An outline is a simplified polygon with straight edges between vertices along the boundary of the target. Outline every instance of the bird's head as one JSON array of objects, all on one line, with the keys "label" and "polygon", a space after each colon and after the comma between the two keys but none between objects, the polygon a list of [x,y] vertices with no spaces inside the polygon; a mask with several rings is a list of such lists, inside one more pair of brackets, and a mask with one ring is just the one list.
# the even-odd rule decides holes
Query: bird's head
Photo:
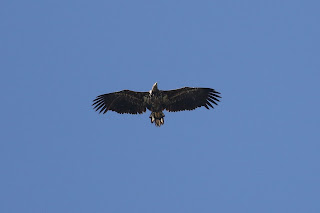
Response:
[{"label": "bird's head", "polygon": [[154,83],[153,88],[152,86],[152,91],[157,91],[158,89],[157,83],[158,82]]},{"label": "bird's head", "polygon": [[151,94],[155,93],[159,91],[157,85],[157,81],[153,86],[151,90],[150,89],[150,94]]}]

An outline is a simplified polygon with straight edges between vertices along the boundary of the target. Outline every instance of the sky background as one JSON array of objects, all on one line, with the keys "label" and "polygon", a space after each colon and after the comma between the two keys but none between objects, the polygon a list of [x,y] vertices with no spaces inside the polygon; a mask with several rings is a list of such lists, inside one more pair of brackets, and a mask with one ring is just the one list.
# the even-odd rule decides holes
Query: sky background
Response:
[{"label": "sky background", "polygon": [[[173,0],[153,1],[142,0],[130,1],[97,1],[69,0],[42,1],[2,0],[0,4],[0,104],[0,212],[7,213],[69,212],[86,213],[195,213],[229,212],[262,213],[298,212],[320,213],[320,113],[320,41],[320,2],[313,0],[177,1]],[[186,86],[197,87],[211,87],[222,93],[222,103],[212,111],[202,108],[189,112],[166,113],[165,125],[159,128],[150,123],[149,112],[142,115],[122,115],[111,112],[101,116],[91,108],[92,101],[97,95],[127,89],[138,91],[148,91],[157,80],[159,89],[168,90]]]}]

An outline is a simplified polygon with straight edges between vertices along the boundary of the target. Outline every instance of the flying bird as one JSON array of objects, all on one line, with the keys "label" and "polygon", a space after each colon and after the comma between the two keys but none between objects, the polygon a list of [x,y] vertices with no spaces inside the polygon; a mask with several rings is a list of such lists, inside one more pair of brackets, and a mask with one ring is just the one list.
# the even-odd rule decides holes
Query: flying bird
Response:
[{"label": "flying bird", "polygon": [[149,118],[151,119],[151,123],[155,123],[156,126],[159,127],[164,124],[164,115],[163,111],[166,110],[170,112],[174,112],[188,110],[192,110],[203,106],[209,110],[209,107],[214,108],[212,104],[218,105],[217,103],[221,97],[217,94],[221,94],[212,88],[203,88],[185,87],[173,90],[160,90],[159,91],[157,81],[149,92],[139,92],[128,90],[124,90],[97,96],[93,101],[93,108],[103,114],[110,110],[121,114],[125,113],[134,114],[143,114],[147,109],[151,111]]}]

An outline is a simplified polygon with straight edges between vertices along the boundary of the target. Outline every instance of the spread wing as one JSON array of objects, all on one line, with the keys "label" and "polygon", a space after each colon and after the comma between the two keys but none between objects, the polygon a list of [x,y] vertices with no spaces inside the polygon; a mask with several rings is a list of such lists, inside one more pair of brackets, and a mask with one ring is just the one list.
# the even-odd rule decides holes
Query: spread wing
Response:
[{"label": "spread wing", "polygon": [[122,91],[111,93],[105,94],[98,96],[97,97],[93,102],[94,109],[97,111],[99,110],[99,113],[103,112],[104,115],[108,110],[109,110],[117,112],[123,114],[123,113],[136,114],[141,114],[146,111],[146,106],[144,100],[144,96],[148,95],[150,93],[146,92],[138,92],[127,90],[122,90]]},{"label": "spread wing", "polygon": [[214,108],[212,104],[212,103],[216,105],[219,100],[218,98],[222,98],[217,94],[221,94],[220,93],[210,88],[197,88],[185,87],[179,89],[173,90],[163,91],[164,95],[164,99],[165,107],[166,110],[172,112],[187,110],[193,110],[199,107],[203,106],[207,108],[208,110],[210,106],[211,107]]}]

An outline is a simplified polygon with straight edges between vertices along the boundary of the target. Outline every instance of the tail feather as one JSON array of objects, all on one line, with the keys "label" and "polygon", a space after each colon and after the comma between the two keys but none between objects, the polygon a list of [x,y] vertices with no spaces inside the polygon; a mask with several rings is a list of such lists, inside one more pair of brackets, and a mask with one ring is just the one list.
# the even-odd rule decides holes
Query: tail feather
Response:
[{"label": "tail feather", "polygon": [[163,112],[152,112],[150,115],[151,123],[155,123],[156,126],[159,127],[164,124],[164,118],[165,116]]}]

